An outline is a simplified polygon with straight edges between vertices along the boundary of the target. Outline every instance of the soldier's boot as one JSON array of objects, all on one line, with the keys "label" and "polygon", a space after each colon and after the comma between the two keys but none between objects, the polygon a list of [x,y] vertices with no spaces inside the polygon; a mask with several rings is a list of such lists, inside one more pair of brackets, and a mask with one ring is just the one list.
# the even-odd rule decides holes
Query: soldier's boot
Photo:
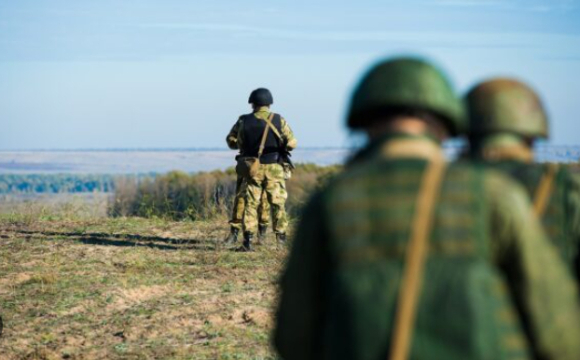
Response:
[{"label": "soldier's boot", "polygon": [[242,246],[237,249],[236,251],[241,252],[248,252],[253,251],[252,246],[253,234],[246,232],[244,234],[244,240]]},{"label": "soldier's boot", "polygon": [[229,244],[233,244],[237,242],[239,231],[239,229],[237,228],[232,227],[230,232],[228,236],[224,241],[224,243]]},{"label": "soldier's boot", "polygon": [[276,238],[279,244],[285,244],[286,242],[286,234],[284,233],[276,233]]},{"label": "soldier's boot", "polygon": [[265,240],[268,228],[268,225],[259,224],[258,231],[258,242],[261,243]]}]

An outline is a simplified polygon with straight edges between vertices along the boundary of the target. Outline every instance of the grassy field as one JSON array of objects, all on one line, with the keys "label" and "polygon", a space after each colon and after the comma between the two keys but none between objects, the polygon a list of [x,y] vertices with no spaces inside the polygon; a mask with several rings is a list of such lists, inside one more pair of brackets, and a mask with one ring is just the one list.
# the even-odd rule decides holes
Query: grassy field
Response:
[{"label": "grassy field", "polygon": [[271,359],[275,357],[270,347],[270,335],[276,298],[276,282],[286,254],[286,248],[276,246],[273,234],[252,253],[236,253],[220,244],[228,230],[225,218],[208,222],[173,222],[161,219],[117,218],[113,219],[83,213],[76,207],[71,213],[64,215],[48,211],[31,211],[4,213],[0,217],[0,312],[4,320],[4,332],[0,339],[0,359]]}]

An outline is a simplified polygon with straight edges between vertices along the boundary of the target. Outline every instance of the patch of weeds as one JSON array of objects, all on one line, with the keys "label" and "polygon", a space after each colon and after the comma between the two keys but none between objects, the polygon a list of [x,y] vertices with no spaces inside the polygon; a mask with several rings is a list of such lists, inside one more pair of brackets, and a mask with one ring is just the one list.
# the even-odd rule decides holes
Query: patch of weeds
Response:
[{"label": "patch of weeds", "polygon": [[224,293],[231,293],[233,290],[233,284],[231,282],[227,282],[221,286],[221,291]]},{"label": "patch of weeds", "polygon": [[115,353],[116,352],[120,354],[123,354],[127,352],[128,350],[128,345],[124,342],[123,342],[114,346]]},{"label": "patch of weeds", "polygon": [[238,360],[247,359],[246,355],[241,353],[236,352],[234,353],[224,353],[218,358],[221,360]]},{"label": "patch of weeds", "polygon": [[280,359],[278,357],[270,356],[255,356],[250,355],[250,357],[247,353],[243,352],[225,352],[221,354],[220,353],[219,359],[222,360],[276,360]]},{"label": "patch of weeds", "polygon": [[78,323],[89,323],[90,321],[86,314],[81,313],[77,313],[72,316],[72,320]]},{"label": "patch of weeds", "polygon": [[190,305],[194,303],[194,297],[190,294],[180,294],[179,297],[183,305]]},{"label": "patch of weeds", "polygon": [[112,283],[113,281],[113,279],[111,277],[107,276],[103,276],[100,281],[102,285],[108,285]]},{"label": "patch of weeds", "polygon": [[41,343],[45,345],[51,343],[55,341],[56,339],[55,335],[51,333],[45,333],[41,335],[40,338]]},{"label": "patch of weeds", "polygon": [[29,279],[21,283],[20,286],[26,286],[39,284],[42,285],[48,285],[53,284],[57,281],[57,277],[59,277],[54,273],[44,273],[42,274],[36,274],[34,275]]},{"label": "patch of weeds", "polygon": [[268,334],[264,332],[255,332],[252,334],[252,338],[258,341],[268,341]]}]

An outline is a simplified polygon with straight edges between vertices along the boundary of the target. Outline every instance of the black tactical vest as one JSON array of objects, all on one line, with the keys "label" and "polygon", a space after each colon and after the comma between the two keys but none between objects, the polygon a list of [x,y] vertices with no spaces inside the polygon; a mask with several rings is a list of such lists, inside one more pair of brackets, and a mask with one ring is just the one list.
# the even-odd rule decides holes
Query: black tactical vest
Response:
[{"label": "black tactical vest", "polygon": [[[259,119],[253,114],[242,115],[243,123],[243,139],[242,152],[243,156],[257,157],[258,155],[260,145],[266,124],[264,120]],[[268,133],[263,152],[260,162],[264,164],[274,163],[278,162],[280,152],[284,149],[284,145],[275,133],[270,129]],[[274,114],[271,122],[281,135],[281,116],[278,114]]]}]

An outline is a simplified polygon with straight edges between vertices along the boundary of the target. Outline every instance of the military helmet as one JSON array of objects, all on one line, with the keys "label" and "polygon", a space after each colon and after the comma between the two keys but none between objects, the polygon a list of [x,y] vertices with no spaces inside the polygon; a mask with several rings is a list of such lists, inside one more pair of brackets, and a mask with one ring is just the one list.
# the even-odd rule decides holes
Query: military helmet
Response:
[{"label": "military helmet", "polygon": [[484,135],[493,132],[509,132],[531,138],[548,138],[549,134],[546,112],[537,94],[527,85],[517,80],[504,78],[495,78],[479,84],[469,91],[466,97],[469,119],[469,131],[470,136]]},{"label": "military helmet", "polygon": [[415,58],[396,58],[378,63],[365,75],[355,90],[352,97],[347,122],[349,128],[364,128],[377,117],[394,109],[412,109],[423,110],[433,114],[442,119],[452,135],[456,135],[464,131],[465,127],[464,107],[462,102],[456,94],[446,76],[438,69],[426,61]]},{"label": "military helmet", "polygon": [[273,104],[273,97],[271,93],[268,89],[264,88],[258,88],[253,91],[250,95],[248,102],[249,103],[254,105],[261,106],[269,105]]}]

